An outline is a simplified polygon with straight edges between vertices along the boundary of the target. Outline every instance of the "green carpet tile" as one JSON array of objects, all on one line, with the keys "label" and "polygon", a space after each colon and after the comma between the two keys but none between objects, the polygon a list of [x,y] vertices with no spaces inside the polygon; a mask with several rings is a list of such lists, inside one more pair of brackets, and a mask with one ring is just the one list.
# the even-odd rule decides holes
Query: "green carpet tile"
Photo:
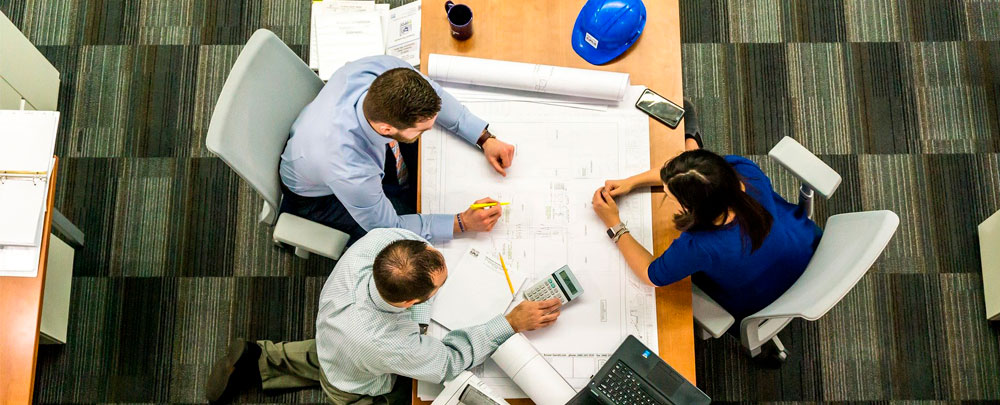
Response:
[{"label": "green carpet tile", "polygon": [[[765,157],[769,147],[786,135],[799,140],[842,174],[844,182],[832,200],[818,202],[817,217],[862,210],[891,209],[901,216],[900,228],[880,260],[841,303],[817,322],[795,321],[781,334],[791,356],[781,369],[763,369],[749,360],[733,337],[696,343],[698,385],[717,401],[1000,401],[1000,325],[985,322],[976,225],[1000,208],[1000,0],[680,0],[685,96],[697,105],[707,148],[723,153],[746,155],[763,166],[782,195],[795,196],[795,179]],[[60,108],[62,117],[56,152],[61,158],[56,206],[86,234],[87,245],[76,255],[68,344],[39,349],[36,401],[44,403],[202,403],[203,384],[212,363],[232,337],[290,340],[312,337],[318,292],[334,262],[320,258],[301,260],[270,243],[266,229],[254,222],[261,204],[247,184],[204,148],[204,138],[216,98],[242,45],[256,28],[271,29],[302,57],[308,51],[310,0],[0,0],[0,8],[61,72]],[[318,389],[272,394],[251,391],[236,400],[251,403],[322,403]]]}]

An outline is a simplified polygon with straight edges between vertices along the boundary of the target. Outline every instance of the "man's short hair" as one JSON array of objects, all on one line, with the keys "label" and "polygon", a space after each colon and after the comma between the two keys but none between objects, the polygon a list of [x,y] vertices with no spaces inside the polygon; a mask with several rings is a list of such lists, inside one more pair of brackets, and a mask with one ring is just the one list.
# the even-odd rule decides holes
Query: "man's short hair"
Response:
[{"label": "man's short hair", "polygon": [[445,268],[444,258],[441,253],[430,249],[426,242],[414,240],[399,240],[388,245],[376,256],[373,267],[373,275],[378,292],[387,302],[398,303],[416,299],[426,300],[436,287],[431,275]]},{"label": "man's short hair", "polygon": [[421,74],[410,68],[394,68],[379,75],[371,84],[362,106],[366,118],[372,121],[386,123],[398,129],[405,129],[414,127],[418,121],[422,121],[433,117],[441,110],[441,99],[430,84]]}]

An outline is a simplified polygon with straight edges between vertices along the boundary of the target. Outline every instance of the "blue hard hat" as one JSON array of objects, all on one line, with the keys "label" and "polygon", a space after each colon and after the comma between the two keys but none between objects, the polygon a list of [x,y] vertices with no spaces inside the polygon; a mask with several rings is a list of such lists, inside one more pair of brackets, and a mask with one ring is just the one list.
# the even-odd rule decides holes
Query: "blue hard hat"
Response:
[{"label": "blue hard hat", "polygon": [[600,65],[608,62],[623,53],[638,39],[642,32],[646,21],[646,8],[641,0],[588,0],[577,17],[572,36],[572,44],[574,51],[587,61],[595,65]]}]

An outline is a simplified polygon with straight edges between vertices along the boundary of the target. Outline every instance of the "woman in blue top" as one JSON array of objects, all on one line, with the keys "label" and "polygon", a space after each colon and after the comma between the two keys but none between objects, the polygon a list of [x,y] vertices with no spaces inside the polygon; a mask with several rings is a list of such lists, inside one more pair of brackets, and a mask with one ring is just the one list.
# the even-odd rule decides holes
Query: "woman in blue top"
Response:
[{"label": "woman in blue top", "polygon": [[738,320],[754,313],[772,303],[797,280],[812,257],[821,235],[819,228],[793,205],[774,192],[770,181],[757,165],[742,156],[723,156],[701,149],[699,135],[686,140],[688,150],[669,161],[659,170],[654,169],[622,180],[611,180],[595,192],[593,202],[594,210],[607,226],[613,227],[621,223],[614,197],[625,194],[636,188],[663,184],[667,197],[677,199],[682,210],[674,216],[675,227],[682,233],[660,257],[656,258],[627,233],[615,242],[638,279],[655,286],[663,286],[690,276],[697,285]]}]

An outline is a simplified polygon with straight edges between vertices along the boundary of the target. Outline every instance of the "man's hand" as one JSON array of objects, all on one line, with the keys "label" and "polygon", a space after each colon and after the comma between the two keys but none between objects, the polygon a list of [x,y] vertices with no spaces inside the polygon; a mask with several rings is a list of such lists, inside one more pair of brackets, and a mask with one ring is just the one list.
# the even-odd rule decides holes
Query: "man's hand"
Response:
[{"label": "man's hand", "polygon": [[517,305],[506,317],[507,320],[516,333],[533,330],[549,326],[557,319],[560,314],[561,303],[558,297],[543,301],[524,301]]},{"label": "man's hand", "polygon": [[[487,232],[491,231],[501,216],[503,208],[499,205],[485,208],[468,209],[460,214],[464,225],[467,231]],[[496,199],[486,198],[476,200],[473,204],[490,203],[497,203]]]},{"label": "man's hand", "polygon": [[601,187],[596,190],[592,200],[593,208],[595,212],[606,226],[611,227],[621,223],[619,214],[619,210],[616,203],[605,187]]},{"label": "man's hand", "polygon": [[627,194],[633,190],[634,186],[628,179],[622,179],[620,180],[607,180],[605,183],[604,189],[607,190],[611,197],[615,197]]},{"label": "man's hand", "polygon": [[514,147],[495,138],[488,138],[482,146],[484,154],[489,162],[497,173],[506,176],[505,168],[511,167],[514,151]]}]

